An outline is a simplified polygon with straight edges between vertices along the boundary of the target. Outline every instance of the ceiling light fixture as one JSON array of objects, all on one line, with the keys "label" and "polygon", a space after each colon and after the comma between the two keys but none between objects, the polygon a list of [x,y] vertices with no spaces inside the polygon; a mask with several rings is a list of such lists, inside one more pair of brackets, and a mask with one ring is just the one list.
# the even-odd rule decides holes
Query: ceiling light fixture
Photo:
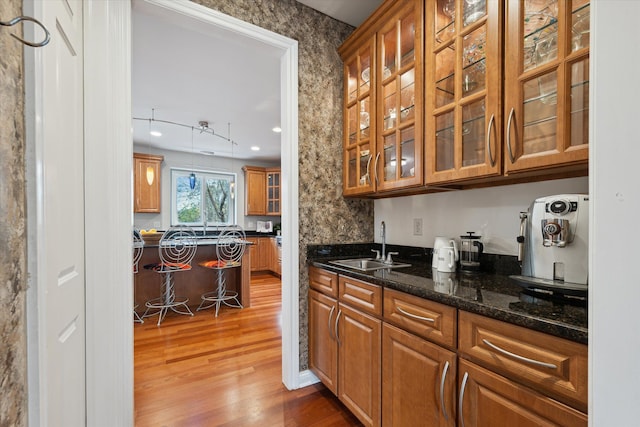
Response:
[{"label": "ceiling light fixture", "polygon": [[207,121],[199,121],[198,126],[194,126],[182,123],[166,120],[159,119],[155,118],[155,109],[152,109],[152,113],[150,118],[134,117],[133,116],[133,120],[144,121],[148,121],[151,127],[151,123],[155,122],[190,128],[193,130],[198,129],[200,132],[200,134],[204,133],[220,138],[233,144],[237,146],[237,143],[229,138],[216,133],[213,129],[209,127]]},{"label": "ceiling light fixture", "polygon": [[260,147],[256,146],[252,146],[250,147],[252,151],[259,151],[260,149]]},{"label": "ceiling light fixture", "polygon": [[271,130],[276,133],[281,133],[282,131],[282,129],[278,126],[275,127]]},{"label": "ceiling light fixture", "polygon": [[157,137],[163,136],[162,135],[162,133],[156,130],[152,130],[151,132],[150,130],[150,135]]}]

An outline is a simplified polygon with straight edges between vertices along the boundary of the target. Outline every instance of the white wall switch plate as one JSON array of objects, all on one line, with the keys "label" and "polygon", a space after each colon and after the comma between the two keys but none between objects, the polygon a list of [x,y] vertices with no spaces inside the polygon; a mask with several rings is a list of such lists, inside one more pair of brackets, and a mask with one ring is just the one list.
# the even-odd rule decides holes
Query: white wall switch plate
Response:
[{"label": "white wall switch plate", "polygon": [[414,218],[413,221],[413,235],[420,236],[424,233],[422,231],[423,229],[422,218]]}]

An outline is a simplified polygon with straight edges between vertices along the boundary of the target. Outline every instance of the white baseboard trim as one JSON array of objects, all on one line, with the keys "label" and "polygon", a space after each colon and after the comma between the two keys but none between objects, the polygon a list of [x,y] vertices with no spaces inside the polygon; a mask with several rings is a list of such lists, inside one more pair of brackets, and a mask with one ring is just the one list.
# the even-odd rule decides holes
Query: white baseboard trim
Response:
[{"label": "white baseboard trim", "polygon": [[298,381],[299,388],[301,388],[315,384],[321,381],[309,370],[304,370],[306,371],[301,371],[299,374],[299,383]]}]

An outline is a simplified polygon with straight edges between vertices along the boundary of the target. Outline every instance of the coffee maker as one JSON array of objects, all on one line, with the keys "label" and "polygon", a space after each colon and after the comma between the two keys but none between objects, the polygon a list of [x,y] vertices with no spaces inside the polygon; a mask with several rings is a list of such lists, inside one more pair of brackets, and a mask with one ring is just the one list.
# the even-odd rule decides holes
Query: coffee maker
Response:
[{"label": "coffee maker", "polygon": [[522,276],[510,276],[522,286],[555,290],[586,292],[588,280],[588,195],[580,194],[563,194],[538,198],[532,203],[527,212],[521,212],[520,236],[518,236],[519,250],[519,258],[522,268]]}]

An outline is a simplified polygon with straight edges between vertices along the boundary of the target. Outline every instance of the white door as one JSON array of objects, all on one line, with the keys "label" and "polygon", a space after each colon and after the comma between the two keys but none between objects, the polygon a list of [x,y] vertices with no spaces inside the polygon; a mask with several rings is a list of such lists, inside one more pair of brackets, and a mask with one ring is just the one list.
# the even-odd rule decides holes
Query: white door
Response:
[{"label": "white door", "polygon": [[36,109],[36,116],[42,123],[35,126],[39,147],[36,162],[41,174],[38,178],[38,206],[37,247],[40,355],[40,424],[44,426],[84,426],[86,422],[85,364],[85,257],[84,222],[83,53],[82,0],[48,0],[41,2],[43,23],[51,33],[51,43],[41,49],[41,67],[38,71],[42,80],[41,98]]}]

